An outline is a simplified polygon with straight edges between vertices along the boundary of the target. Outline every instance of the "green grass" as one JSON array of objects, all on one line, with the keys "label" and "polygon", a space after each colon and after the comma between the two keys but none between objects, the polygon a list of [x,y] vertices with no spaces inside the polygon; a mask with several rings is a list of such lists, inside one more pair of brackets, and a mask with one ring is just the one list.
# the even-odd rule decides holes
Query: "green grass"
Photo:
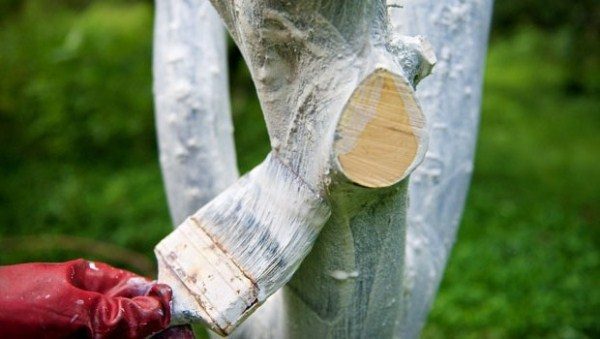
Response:
[{"label": "green grass", "polygon": [[[0,264],[39,260],[64,260],[78,256],[111,262],[146,274],[154,273],[152,246],[171,230],[157,159],[152,104],[150,68],[152,9],[148,3],[96,3],[81,12],[54,7],[43,1],[28,1],[19,14],[0,19],[0,174]],[[573,93],[568,84],[570,70],[564,33],[543,34],[531,28],[522,28],[514,36],[494,39],[488,60],[482,121],[474,177],[458,240],[424,334],[425,338],[468,337],[556,337],[561,338],[600,337],[600,255],[599,246],[600,166],[597,159],[600,146],[600,100],[597,92],[599,75],[590,71],[586,78],[591,90]],[[265,129],[246,69],[235,64],[232,79],[233,105],[239,165],[244,172],[260,161],[269,149]]]}]

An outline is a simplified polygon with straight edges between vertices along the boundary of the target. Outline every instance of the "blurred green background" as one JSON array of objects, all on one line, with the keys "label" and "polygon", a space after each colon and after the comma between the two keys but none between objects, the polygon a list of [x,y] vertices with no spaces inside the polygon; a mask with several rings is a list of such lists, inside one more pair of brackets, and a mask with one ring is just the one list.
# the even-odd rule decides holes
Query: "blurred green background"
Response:
[{"label": "blurred green background", "polygon": [[[460,232],[439,294],[424,333],[425,338],[465,337],[482,338],[528,337],[579,338],[600,338],[600,69],[599,54],[600,10],[598,1],[497,0],[486,74],[482,121],[474,177]],[[171,230],[157,157],[151,88],[151,49],[153,6],[151,1],[31,0],[0,0],[0,265],[37,260],[51,261],[82,257],[110,262],[148,275],[154,274],[153,245]],[[238,53],[232,49],[230,64],[236,141],[240,168],[244,172],[258,163],[268,151],[267,135],[249,75]]]}]

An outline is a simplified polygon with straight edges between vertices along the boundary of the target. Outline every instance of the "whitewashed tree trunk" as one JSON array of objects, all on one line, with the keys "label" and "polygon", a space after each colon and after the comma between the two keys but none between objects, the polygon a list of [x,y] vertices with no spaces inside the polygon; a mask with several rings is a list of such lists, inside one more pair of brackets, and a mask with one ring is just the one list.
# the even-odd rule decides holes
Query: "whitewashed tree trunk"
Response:
[{"label": "whitewashed tree trunk", "polygon": [[[324,227],[314,247],[288,286],[272,297],[234,333],[234,337],[263,338],[320,337],[417,337],[440,281],[462,210],[470,176],[480,101],[482,70],[492,1],[462,1],[408,1],[402,9],[391,8],[392,27],[388,27],[385,2],[371,1],[305,2],[303,12],[317,11],[320,19],[282,7],[266,10],[262,2],[215,3],[248,62],[257,86],[276,156],[312,190],[319,191],[325,187],[332,216]],[[418,40],[394,38],[394,32],[423,35],[429,37],[442,60],[432,80],[425,81],[419,96],[430,121],[431,147],[424,166],[418,169],[410,183],[410,209],[407,203],[407,181],[400,183],[362,180],[345,168],[332,169],[343,174],[323,181],[323,175],[328,173],[329,145],[322,139],[332,133],[343,136],[345,132],[337,120],[323,117],[348,114],[340,111],[356,88],[362,88],[359,82],[383,64],[410,81],[417,81],[426,74],[430,58]],[[191,1],[179,6],[165,1],[157,9],[157,54],[155,66],[156,81],[165,76],[161,69],[169,66],[169,47],[161,51],[169,42],[161,39],[161,31],[170,29],[177,31],[183,44],[197,44],[203,28],[198,25],[188,28],[172,24],[174,19],[160,20],[175,9],[189,5],[188,12],[211,14],[202,1]],[[171,168],[162,160],[172,212],[177,223],[203,203],[192,199],[190,191],[205,189],[201,181],[169,185],[169,174],[176,178],[186,173],[195,173],[200,166],[212,167],[203,160]],[[193,128],[211,129],[210,122],[193,120],[166,130],[161,125],[161,106],[157,103],[161,152],[177,159],[177,144],[161,140],[194,137]],[[223,148],[225,159],[214,158],[231,166],[231,142],[222,144],[215,138],[205,144]],[[217,182],[231,182],[236,175],[215,171],[205,176]],[[211,61],[192,54],[198,70],[211,68]],[[206,39],[208,51],[218,51],[223,41]],[[209,115],[228,118],[226,111],[208,107]],[[396,48],[384,48],[383,57],[374,57],[382,43]],[[320,114],[302,114],[306,107],[316,108]],[[394,177],[400,180],[417,161]],[[174,100],[183,109],[191,107],[187,101]],[[303,84],[299,93],[290,88],[290,84]],[[172,75],[174,83],[190,74]],[[265,39],[281,51],[265,48]],[[289,44],[294,45],[295,54],[285,54]],[[218,189],[210,185],[205,192],[217,193]],[[316,56],[302,58],[302,50]],[[210,96],[210,90],[203,88],[200,92]],[[162,92],[157,83],[157,101]],[[379,189],[359,187],[353,181],[362,185]],[[319,37],[315,29],[326,33]]]},{"label": "whitewashed tree trunk", "polygon": [[208,1],[201,0],[183,1],[157,0],[156,5],[154,44],[154,89],[160,160],[168,198],[171,215],[175,225],[179,224],[188,216],[212,199],[236,180],[238,175],[233,137],[233,130],[230,111],[225,31],[218,16]]},{"label": "whitewashed tree trunk", "polygon": [[484,69],[493,4],[493,0],[408,0],[403,2],[405,8],[392,10],[391,15],[395,30],[404,34],[420,34],[426,36],[434,47],[438,60],[433,74],[421,83],[417,92],[418,97],[430,123],[430,138],[429,149],[424,162],[413,174],[410,179],[405,282],[405,293],[404,316],[396,333],[405,338],[418,337],[437,292],[460,222],[473,168],[473,163],[481,106]]}]

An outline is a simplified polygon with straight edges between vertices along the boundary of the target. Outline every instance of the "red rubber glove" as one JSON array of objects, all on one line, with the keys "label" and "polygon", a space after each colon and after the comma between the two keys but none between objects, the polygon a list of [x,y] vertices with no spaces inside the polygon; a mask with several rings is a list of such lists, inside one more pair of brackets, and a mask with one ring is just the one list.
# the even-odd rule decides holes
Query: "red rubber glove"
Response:
[{"label": "red rubber glove", "polygon": [[80,259],[58,264],[36,263],[0,267],[0,338],[142,338],[166,328],[170,321],[170,311],[171,289],[166,285],[153,282],[130,272],[114,268],[106,264],[90,262]]}]

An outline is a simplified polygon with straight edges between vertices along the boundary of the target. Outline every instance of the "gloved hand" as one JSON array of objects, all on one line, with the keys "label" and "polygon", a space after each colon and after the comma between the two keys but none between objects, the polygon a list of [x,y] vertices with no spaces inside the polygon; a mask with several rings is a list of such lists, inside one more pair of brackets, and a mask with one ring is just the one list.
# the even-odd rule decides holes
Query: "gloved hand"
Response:
[{"label": "gloved hand", "polygon": [[105,264],[80,259],[61,263],[32,263],[0,267],[0,338],[142,338],[166,328],[170,321],[170,312],[171,290],[169,286],[156,283],[127,271],[117,269]]}]

